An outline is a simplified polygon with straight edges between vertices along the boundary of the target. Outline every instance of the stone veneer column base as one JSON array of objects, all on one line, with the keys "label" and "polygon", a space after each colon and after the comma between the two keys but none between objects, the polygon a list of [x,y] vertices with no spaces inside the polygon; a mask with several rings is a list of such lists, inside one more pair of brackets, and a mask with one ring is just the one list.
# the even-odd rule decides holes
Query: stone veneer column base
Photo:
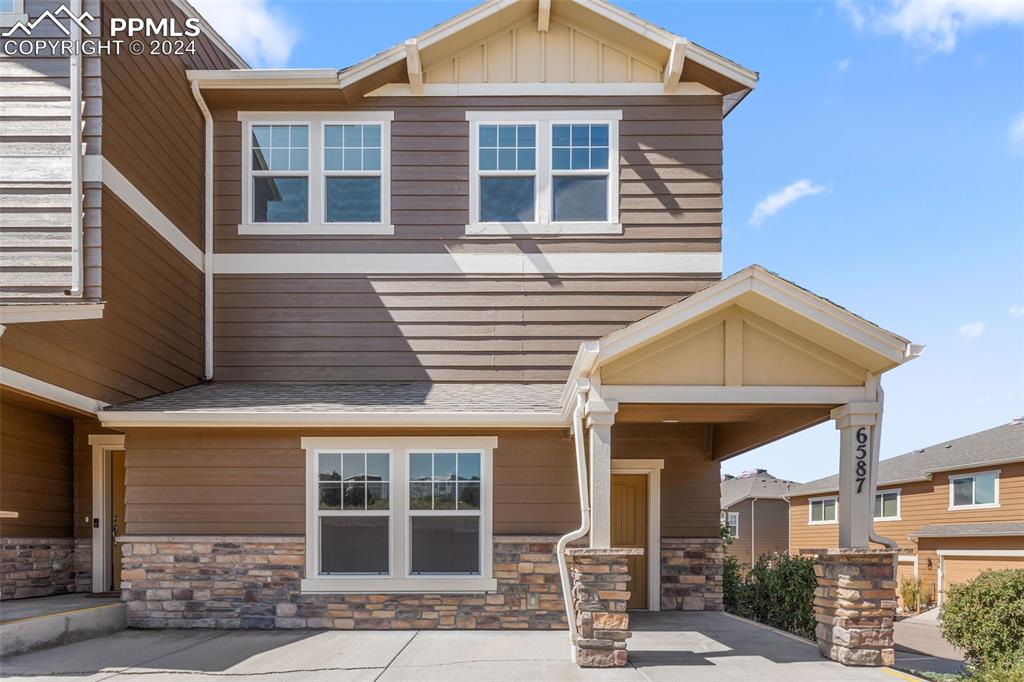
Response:
[{"label": "stone veneer column base", "polygon": [[0,600],[49,596],[76,592],[75,540],[71,538],[0,537]]},{"label": "stone veneer column base", "polygon": [[619,549],[580,548],[566,550],[571,562],[572,596],[578,631],[574,647],[574,660],[581,667],[609,668],[626,666],[628,657],[626,641],[631,635],[626,607],[630,594],[627,589],[629,577],[627,560],[629,556],[642,555],[644,549],[626,548]]},{"label": "stone veneer column base", "polygon": [[896,557],[900,550],[854,549],[814,549],[800,552],[818,555],[815,570],[818,586],[815,591],[816,636],[819,650],[823,656],[850,666],[875,666],[892,665],[894,661],[893,624],[896,606]]},{"label": "stone veneer column base", "polygon": [[661,538],[661,610],[709,611],[722,611],[724,607],[723,589],[724,547],[721,538]]},{"label": "stone veneer column base", "polygon": [[495,536],[493,542],[493,574],[498,583],[497,592],[464,594],[358,594],[300,593],[300,582],[305,568],[305,539],[300,536],[124,536],[122,541],[122,598],[127,602],[129,628],[205,628],[258,629],[293,628],[369,629],[567,629],[555,551],[556,536]]}]

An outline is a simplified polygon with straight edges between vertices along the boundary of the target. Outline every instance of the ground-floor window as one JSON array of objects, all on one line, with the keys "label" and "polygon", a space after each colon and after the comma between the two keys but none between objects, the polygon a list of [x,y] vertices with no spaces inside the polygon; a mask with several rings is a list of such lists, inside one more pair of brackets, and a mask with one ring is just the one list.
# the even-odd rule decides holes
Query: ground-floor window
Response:
[{"label": "ground-floor window", "polygon": [[307,564],[303,590],[314,592],[488,591],[496,586],[491,576],[491,524],[492,458],[496,438],[460,437],[332,438],[302,438],[307,464]]}]

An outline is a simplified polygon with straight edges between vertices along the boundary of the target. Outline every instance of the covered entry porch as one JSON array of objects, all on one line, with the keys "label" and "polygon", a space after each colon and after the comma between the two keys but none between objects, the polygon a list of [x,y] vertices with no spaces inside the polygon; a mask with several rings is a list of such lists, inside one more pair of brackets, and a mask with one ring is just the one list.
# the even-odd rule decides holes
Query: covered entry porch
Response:
[{"label": "covered entry porch", "polygon": [[[839,458],[841,483],[838,510],[840,549],[862,552],[895,544],[874,534],[872,524],[879,445],[884,404],[881,375],[918,355],[922,348],[758,266],[752,266],[599,341],[582,344],[562,396],[563,415],[579,424],[577,437],[586,442],[589,509],[589,542],[594,549],[622,546],[623,528],[641,511],[622,473],[648,471],[647,506],[651,510],[644,548],[647,563],[630,560],[631,571],[645,572],[631,577],[630,589],[649,593],[648,609],[718,609],[713,592],[720,589],[720,546],[708,550],[704,567],[688,561],[694,548],[685,545],[698,539],[673,534],[683,519],[712,512],[693,479],[699,475],[706,495],[718,496],[719,462],[823,422],[832,421],[841,432]],[[686,470],[670,464],[679,458],[683,440],[702,452],[706,467]],[[705,523],[703,535],[711,542],[718,537],[718,502],[713,523]],[[661,484],[650,488],[657,470]],[[677,436],[658,439],[670,430]]]}]

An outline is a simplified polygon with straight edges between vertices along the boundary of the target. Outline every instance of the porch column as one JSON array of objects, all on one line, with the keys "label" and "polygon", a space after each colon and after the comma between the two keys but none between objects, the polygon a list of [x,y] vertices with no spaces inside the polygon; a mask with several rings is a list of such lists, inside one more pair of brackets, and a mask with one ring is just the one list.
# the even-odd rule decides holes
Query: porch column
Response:
[{"label": "porch column", "polygon": [[590,462],[590,491],[591,513],[590,544],[591,548],[609,548],[611,544],[610,532],[611,518],[611,431],[618,408],[617,402],[597,399],[588,402],[586,411]]},{"label": "porch column", "polygon": [[882,408],[878,402],[859,402],[848,404],[832,410],[831,416],[840,432],[840,473],[838,509],[837,513],[839,525],[839,547],[843,549],[865,549],[869,547],[869,538],[873,524],[873,509],[877,474],[878,454],[875,450],[874,432]]}]

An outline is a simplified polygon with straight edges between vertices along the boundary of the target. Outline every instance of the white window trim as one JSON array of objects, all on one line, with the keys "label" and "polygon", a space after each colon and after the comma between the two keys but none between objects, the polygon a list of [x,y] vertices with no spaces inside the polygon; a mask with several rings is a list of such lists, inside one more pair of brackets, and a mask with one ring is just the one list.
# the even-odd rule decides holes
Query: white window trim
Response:
[{"label": "white window trim", "polygon": [[[25,23],[29,19],[24,6],[24,0],[13,0],[13,12],[0,12],[0,27],[6,28],[11,27],[20,22]],[[18,37],[13,35],[12,39]]]},{"label": "white window trim", "polygon": [[[242,222],[238,227],[239,234],[257,235],[394,235],[394,229],[391,216],[391,123],[394,119],[394,111],[359,111],[355,112],[238,112],[238,119],[242,124]],[[349,223],[329,222],[325,221],[324,186],[326,177],[340,173],[325,171],[324,156],[324,127],[332,124],[381,125],[381,222]],[[298,125],[308,126],[308,172],[289,171],[275,172],[272,175],[303,175],[309,178],[308,189],[308,221],[301,223],[257,223],[253,221],[252,190],[252,142],[251,129],[253,125]]]},{"label": "white window trim", "polygon": [[[497,580],[493,578],[493,451],[497,446],[497,437],[369,437],[365,438],[303,437],[300,445],[306,452],[306,576],[301,582],[301,591],[305,593],[482,593],[497,591]],[[481,457],[480,574],[472,576],[430,575],[411,576],[409,572],[408,489],[408,463],[410,451],[433,450],[480,451]],[[389,452],[391,481],[389,558],[391,566],[391,576],[339,575],[319,575],[317,459],[320,451],[330,452],[361,451]],[[458,515],[458,511],[444,511],[437,514]]]},{"label": "white window trim", "polygon": [[727,512],[727,526],[731,529],[734,525],[736,529],[735,534],[731,535],[732,539],[738,539],[740,536],[740,516],[739,512]]},{"label": "white window trim", "polygon": [[[622,110],[576,110],[572,111],[466,111],[466,119],[470,125],[469,223],[466,227],[466,235],[495,235],[622,234],[622,225],[619,219],[619,122],[622,117]],[[608,222],[555,222],[551,220],[552,200],[551,138],[553,125],[565,123],[607,124],[609,128],[609,155]],[[501,125],[534,125],[536,129],[536,154],[535,221],[527,223],[511,222],[479,222],[479,127],[481,123]]]},{"label": "white window trim", "polygon": [[873,520],[880,522],[887,522],[900,521],[902,517],[902,497],[901,488],[894,489],[876,490],[876,498],[880,495],[894,493],[896,494],[897,508],[896,515],[891,517],[875,516]]},{"label": "white window trim", "polygon": [[[956,511],[1000,508],[1000,469],[956,474],[948,475],[949,499],[948,511]],[[995,475],[994,488],[994,503],[962,505],[954,505],[954,482],[958,480],[982,476],[990,474]],[[972,498],[974,497],[972,487]]]},{"label": "white window trim", "polygon": [[[808,499],[808,525],[831,525],[838,524],[839,513],[838,508],[839,503],[838,496],[822,496]],[[813,520],[813,516],[812,512],[813,508],[813,503],[818,502],[824,502],[831,500],[835,501],[836,515],[836,520],[827,520],[817,521]]]}]

